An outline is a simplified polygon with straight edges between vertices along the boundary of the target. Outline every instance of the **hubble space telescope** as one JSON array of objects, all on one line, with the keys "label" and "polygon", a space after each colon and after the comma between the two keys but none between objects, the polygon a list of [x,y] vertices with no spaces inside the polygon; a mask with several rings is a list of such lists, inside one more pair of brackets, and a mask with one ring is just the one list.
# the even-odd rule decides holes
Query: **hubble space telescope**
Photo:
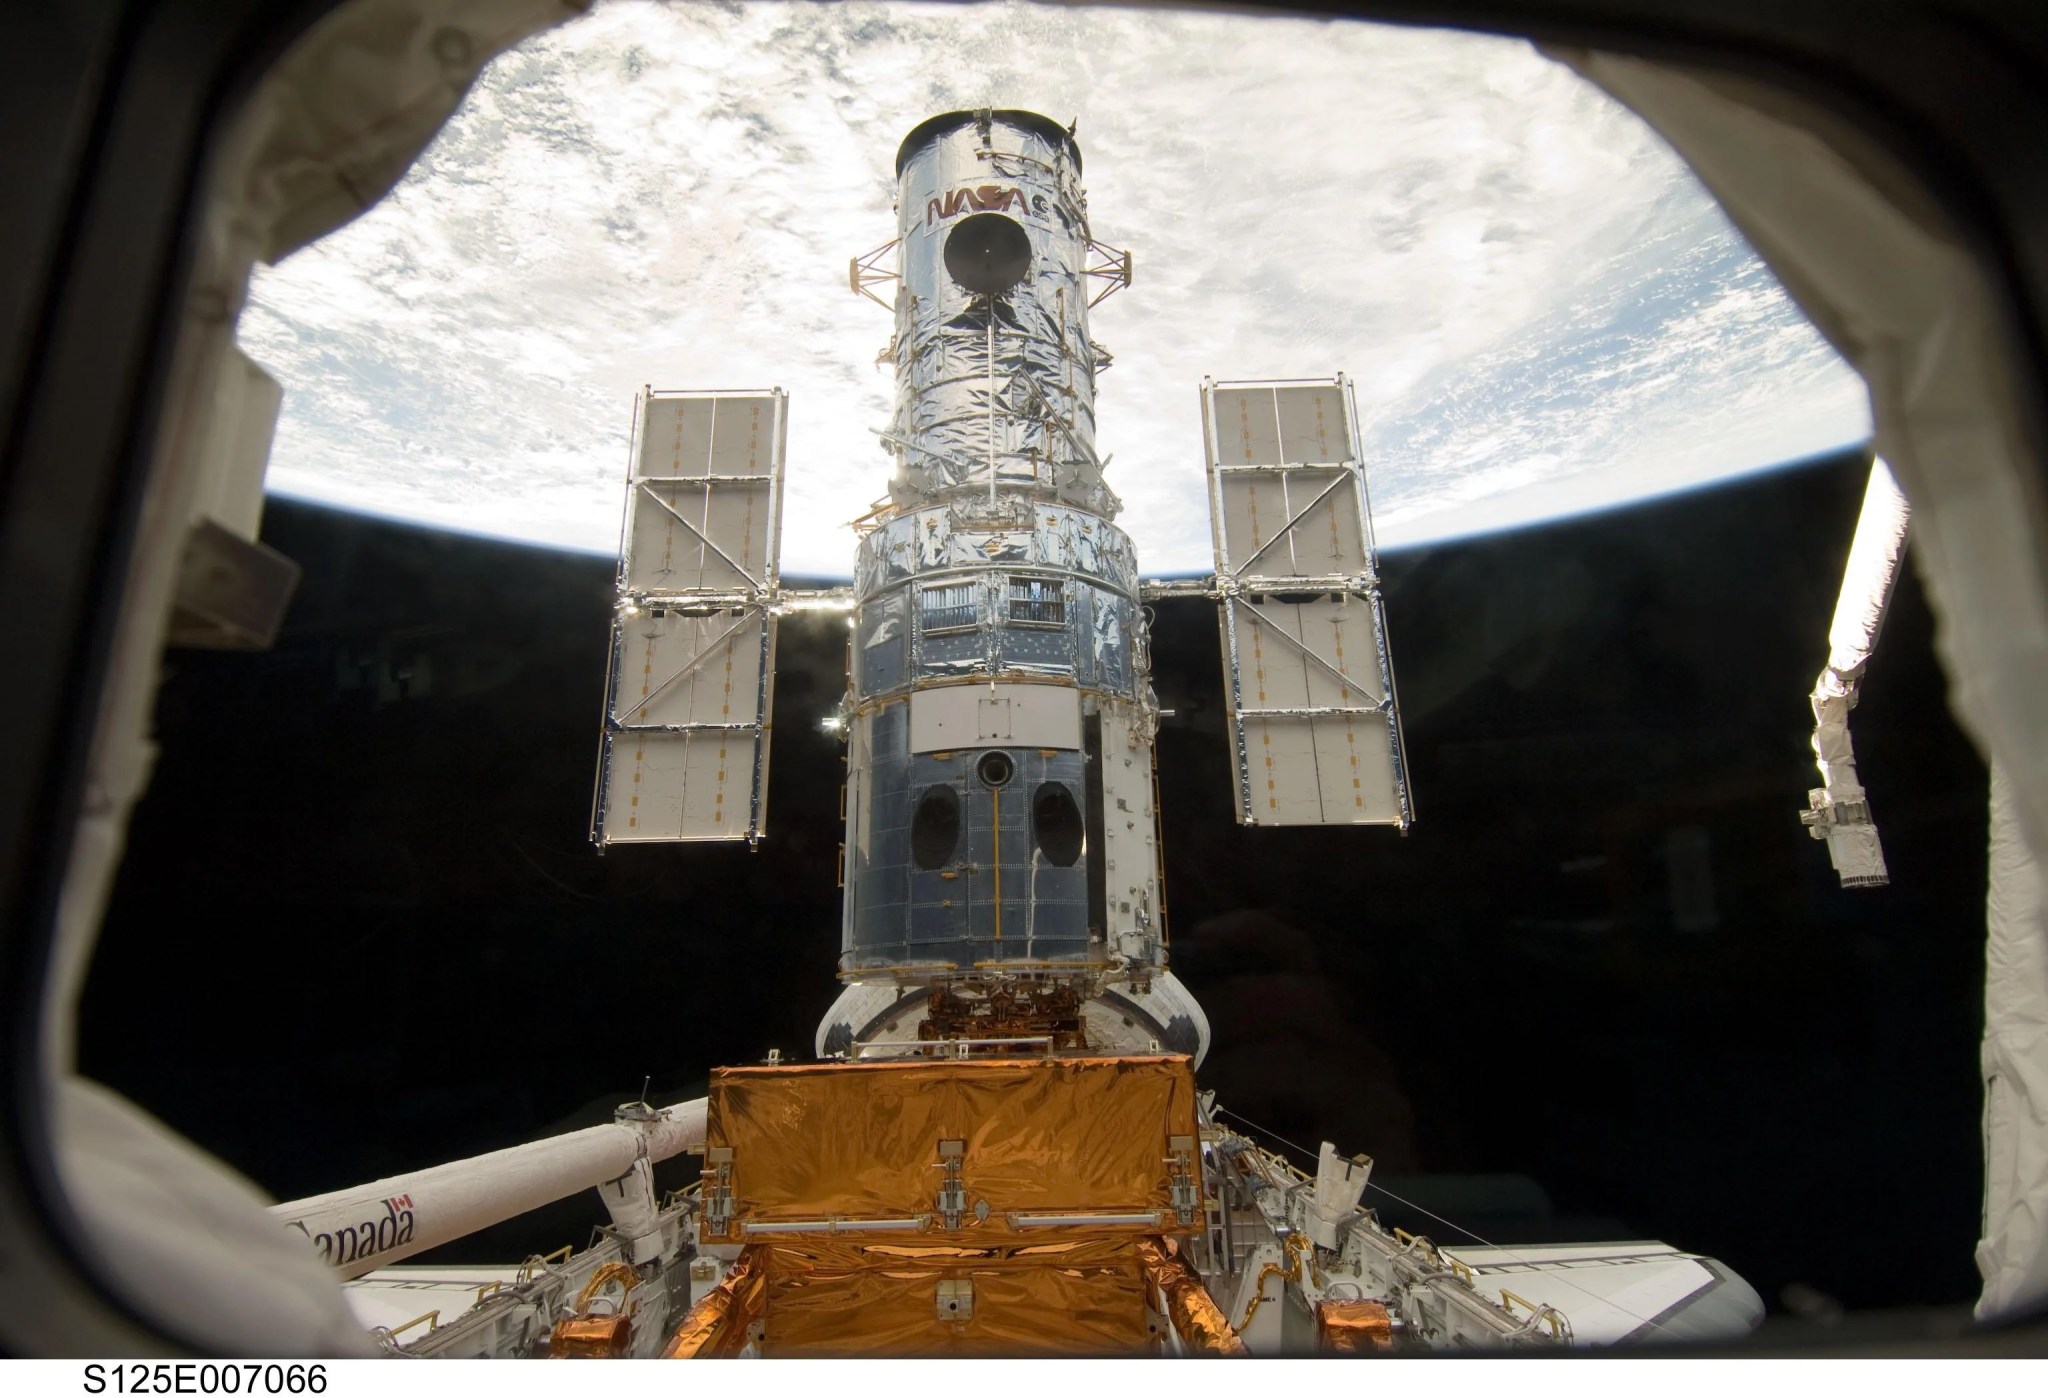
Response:
[{"label": "hubble space telescope", "polygon": [[[629,1103],[611,1125],[278,1208],[351,1283],[355,1309],[387,1348],[421,1355],[1355,1353],[1735,1336],[1762,1316],[1754,1291],[1714,1262],[1655,1243],[1469,1249],[1388,1228],[1362,1202],[1372,1163],[1323,1144],[1313,1175],[1231,1127],[1193,1077],[1210,1041],[1201,1007],[1172,973],[1162,891],[1146,600],[1203,594],[1218,605],[1237,816],[1244,825],[1409,825],[1413,814],[1352,389],[1344,378],[1202,384],[1216,571],[1204,580],[1144,581],[1094,441],[1097,380],[1110,357],[1089,333],[1090,308],[1131,282],[1132,257],[1093,240],[1073,132],[1031,112],[982,110],[937,116],[912,130],[897,156],[897,237],[850,265],[851,287],[894,310],[895,415],[880,437],[894,463],[887,496],[862,518],[850,589],[785,589],[777,566],[788,403],[782,392],[648,392],[638,404],[591,837],[599,844],[759,840],[764,834],[777,619],[797,609],[839,610],[848,618],[847,694],[828,721],[846,740],[842,993],[817,1030],[816,1060],[715,1069],[707,1099],[664,1109]],[[612,1214],[597,1243],[489,1276],[390,1265],[432,1244],[590,1186]],[[652,1164],[687,1150],[703,1153],[701,1182],[664,1200],[653,1192]]]},{"label": "hubble space telescope", "polygon": [[781,393],[649,393],[640,403],[593,837],[599,844],[762,837],[776,619],[784,609],[837,604],[851,608],[847,694],[838,716],[847,740],[843,997],[819,1033],[819,1053],[844,1052],[884,1031],[949,1039],[1053,1035],[1060,1049],[1161,1046],[1200,1058],[1207,1029],[1167,965],[1152,744],[1160,712],[1149,681],[1145,599],[1190,590],[1215,596],[1220,610],[1239,821],[1250,824],[1409,824],[1412,814],[1351,389],[1345,380],[1203,385],[1217,573],[1201,583],[1145,584],[1095,443],[1096,383],[1110,356],[1089,334],[1089,309],[1131,282],[1132,258],[1091,238],[1078,149],[1068,131],[1034,114],[981,112],[936,117],[911,132],[898,155],[897,237],[851,264],[850,285],[894,310],[895,412],[882,440],[895,459],[888,496],[860,521],[854,587],[843,593],[784,591],[776,574],[787,400]]}]

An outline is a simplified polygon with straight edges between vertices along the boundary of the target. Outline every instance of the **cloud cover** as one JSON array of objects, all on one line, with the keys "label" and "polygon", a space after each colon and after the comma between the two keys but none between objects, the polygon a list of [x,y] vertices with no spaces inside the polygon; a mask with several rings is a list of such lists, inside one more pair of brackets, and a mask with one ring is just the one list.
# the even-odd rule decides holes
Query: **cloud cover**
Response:
[{"label": "cloud cover", "polygon": [[1091,331],[1117,358],[1101,382],[1098,439],[1148,573],[1206,570],[1209,538],[1196,388],[1201,378],[1354,376],[1382,546],[1440,538],[1626,501],[1809,455],[1868,435],[1865,394],[1662,142],[1632,115],[1518,40],[1360,24],[1145,9],[1020,5],[611,3],[498,59],[398,190],[353,225],[258,276],[239,336],[288,389],[270,472],[271,488],[340,505],[548,544],[609,552],[616,546],[634,394],[639,388],[785,387],[791,394],[784,566],[789,573],[844,574],[851,566],[850,521],[884,490],[891,378],[874,360],[891,333],[888,314],[847,290],[846,261],[893,236],[893,158],[902,135],[929,114],[971,106],[1022,107],[1078,122],[1095,237],[1136,252],[1136,283],[1098,308]]}]

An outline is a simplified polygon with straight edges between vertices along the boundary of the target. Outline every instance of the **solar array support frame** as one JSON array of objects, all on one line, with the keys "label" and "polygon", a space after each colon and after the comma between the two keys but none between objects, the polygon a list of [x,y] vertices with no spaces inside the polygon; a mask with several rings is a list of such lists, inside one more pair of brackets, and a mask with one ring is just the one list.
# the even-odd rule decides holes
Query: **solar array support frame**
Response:
[{"label": "solar array support frame", "polygon": [[[1209,590],[1218,602],[1238,821],[1264,825],[1390,824],[1405,830],[1414,817],[1352,382],[1342,374],[1330,379],[1203,382],[1201,389],[1216,571]],[[1255,790],[1255,746],[1265,790]]]},{"label": "solar array support frame", "polygon": [[738,840],[759,843],[765,823],[776,621],[783,602],[778,568],[788,397],[780,390],[644,391],[637,404],[619,561],[591,838],[596,845]]}]

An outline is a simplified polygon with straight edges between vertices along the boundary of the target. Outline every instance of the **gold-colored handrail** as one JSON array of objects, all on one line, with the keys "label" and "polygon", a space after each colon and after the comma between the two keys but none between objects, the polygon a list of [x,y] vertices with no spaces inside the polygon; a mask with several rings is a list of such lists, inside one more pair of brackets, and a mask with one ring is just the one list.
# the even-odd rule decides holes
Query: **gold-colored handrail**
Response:
[{"label": "gold-colored handrail", "polygon": [[1532,1320],[1540,1319],[1548,1324],[1554,1337],[1562,1341],[1566,1336],[1563,1326],[1563,1318],[1556,1308],[1549,1305],[1539,1305],[1518,1294],[1503,1288],[1500,1293],[1502,1309],[1512,1315],[1511,1303],[1519,1304],[1530,1312]]},{"label": "gold-colored handrail", "polygon": [[544,1270],[559,1261],[564,1261],[573,1255],[573,1244],[564,1246],[543,1256],[539,1255],[529,1256],[521,1266],[517,1278],[517,1283],[522,1284],[532,1279],[539,1271]]},{"label": "gold-colored handrail", "polygon": [[394,1327],[387,1328],[384,1333],[392,1338],[424,1322],[428,1324],[430,1331],[438,1328],[438,1320],[440,1312],[436,1309],[423,1314]]}]

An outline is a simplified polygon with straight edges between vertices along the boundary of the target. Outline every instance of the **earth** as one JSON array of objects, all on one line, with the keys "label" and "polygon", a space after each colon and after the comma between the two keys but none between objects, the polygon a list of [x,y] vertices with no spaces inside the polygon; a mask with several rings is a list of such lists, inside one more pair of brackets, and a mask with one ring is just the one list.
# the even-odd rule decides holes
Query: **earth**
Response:
[{"label": "earth", "polygon": [[929,114],[966,107],[1023,107],[1077,123],[1096,238],[1134,253],[1136,280],[1096,310],[1091,333],[1116,355],[1100,386],[1098,441],[1148,574],[1206,571],[1210,546],[1196,390],[1201,378],[1353,377],[1382,547],[1447,539],[1626,503],[1809,457],[1868,437],[1867,397],[1674,154],[1634,115],[1521,41],[1345,22],[1016,4],[659,5],[615,0],[498,58],[398,189],[349,227],[261,272],[240,325],[241,344],[287,388],[268,479],[272,490],[347,508],[571,550],[616,548],[634,395],[641,388],[783,387],[791,394],[784,571],[826,577],[850,570],[852,520],[883,492],[891,381],[874,359],[892,329],[886,312],[848,293],[846,262],[892,237],[893,156],[903,134]]}]

